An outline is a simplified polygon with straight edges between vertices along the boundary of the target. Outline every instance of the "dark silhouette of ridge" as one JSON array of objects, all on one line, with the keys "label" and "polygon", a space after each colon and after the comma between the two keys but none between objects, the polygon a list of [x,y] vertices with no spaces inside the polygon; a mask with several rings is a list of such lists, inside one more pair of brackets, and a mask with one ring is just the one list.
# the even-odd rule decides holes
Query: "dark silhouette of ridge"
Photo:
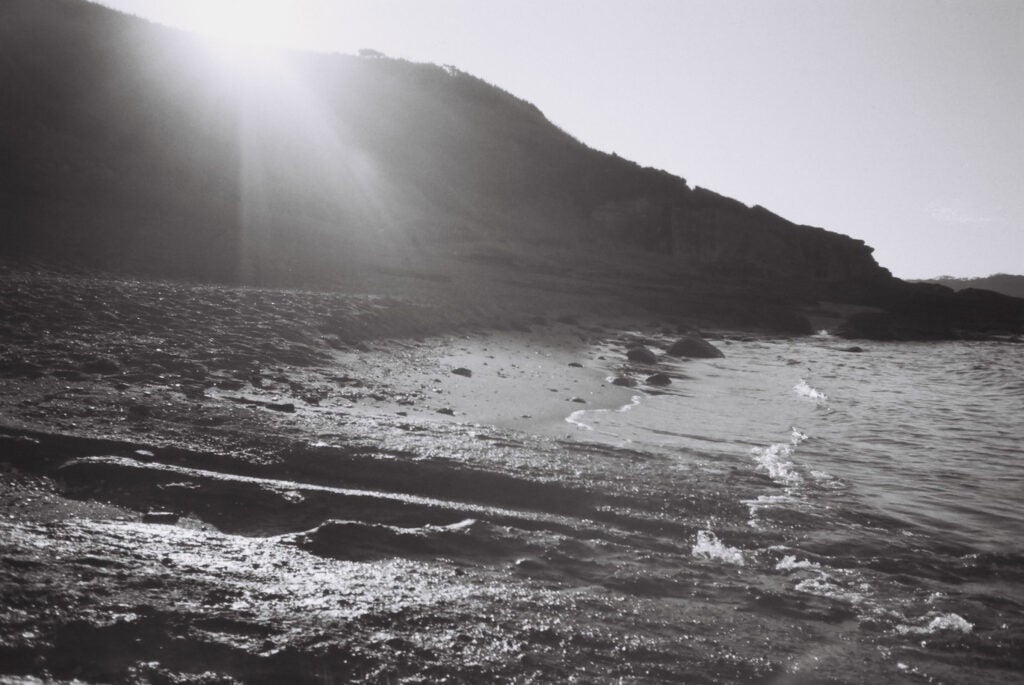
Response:
[{"label": "dark silhouette of ridge", "polygon": [[991,291],[1014,297],[1024,298],[1024,275],[1017,275],[998,273],[984,277],[962,278],[947,276],[940,276],[935,278],[916,280],[917,283],[929,283],[941,285],[959,291],[969,288]]},{"label": "dark silhouette of ridge", "polygon": [[[458,69],[386,58],[372,51],[360,56],[227,49],[193,34],[163,27],[80,0],[6,0],[0,7],[0,142],[4,163],[0,176],[3,254],[133,273],[249,283],[325,282],[354,264],[400,258],[406,264],[420,253],[469,253],[509,244],[521,251],[645,251],[689,282],[720,283],[736,296],[767,293],[795,304],[821,299],[885,306],[948,295],[901,283],[878,265],[864,242],[818,228],[796,225],[760,207],[749,207],[705,189],[689,187],[684,179],[590,148],[550,123],[537,107]],[[1001,303],[992,316],[1019,326],[1020,312]]]}]

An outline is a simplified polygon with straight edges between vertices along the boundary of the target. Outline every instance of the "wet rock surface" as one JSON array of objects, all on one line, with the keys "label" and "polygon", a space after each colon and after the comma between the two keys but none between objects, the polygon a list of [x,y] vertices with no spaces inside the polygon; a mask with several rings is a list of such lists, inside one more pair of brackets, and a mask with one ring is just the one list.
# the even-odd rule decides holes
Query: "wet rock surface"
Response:
[{"label": "wet rock surface", "polygon": [[724,353],[716,347],[698,335],[690,334],[677,340],[665,350],[667,355],[675,357],[706,358],[713,358],[724,357]]}]

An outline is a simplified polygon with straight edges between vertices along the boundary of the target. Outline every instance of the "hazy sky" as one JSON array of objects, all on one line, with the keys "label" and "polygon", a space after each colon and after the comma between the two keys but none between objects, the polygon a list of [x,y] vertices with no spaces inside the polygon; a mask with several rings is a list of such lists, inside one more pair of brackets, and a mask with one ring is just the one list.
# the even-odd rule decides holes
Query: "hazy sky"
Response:
[{"label": "hazy sky", "polygon": [[878,261],[902,278],[985,275],[998,271],[1024,273],[1024,0],[354,0],[101,0],[105,4],[172,25],[322,51],[351,52],[367,47],[412,60],[455,65],[536,104],[553,122],[591,146],[683,176],[690,182],[771,210],[787,218],[854,236],[875,247]]}]

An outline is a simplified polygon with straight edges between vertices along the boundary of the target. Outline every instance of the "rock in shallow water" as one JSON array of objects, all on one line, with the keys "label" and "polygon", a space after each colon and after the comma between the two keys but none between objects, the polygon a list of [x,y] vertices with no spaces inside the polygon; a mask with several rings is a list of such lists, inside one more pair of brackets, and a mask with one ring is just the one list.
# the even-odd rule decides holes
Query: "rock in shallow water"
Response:
[{"label": "rock in shallow water", "polygon": [[655,353],[648,348],[643,346],[638,346],[629,349],[626,354],[627,358],[632,361],[644,364],[654,364],[658,361]]},{"label": "rock in shallow water", "polygon": [[666,386],[672,383],[670,376],[664,373],[659,372],[647,377],[645,381],[646,384],[656,386]]},{"label": "rock in shallow water", "polygon": [[724,354],[716,347],[699,336],[693,335],[688,335],[681,338],[674,343],[666,350],[666,354],[676,357],[705,358],[717,358],[724,357]]}]

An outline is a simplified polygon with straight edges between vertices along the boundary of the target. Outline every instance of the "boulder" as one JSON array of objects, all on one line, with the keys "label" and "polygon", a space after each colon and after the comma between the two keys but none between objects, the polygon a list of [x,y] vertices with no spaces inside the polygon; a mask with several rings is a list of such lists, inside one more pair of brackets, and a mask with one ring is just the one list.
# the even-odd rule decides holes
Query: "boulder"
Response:
[{"label": "boulder", "polygon": [[629,349],[626,354],[627,358],[631,361],[644,364],[655,364],[657,361],[657,357],[653,351],[646,347],[642,346],[637,346]]},{"label": "boulder", "polygon": [[666,354],[676,357],[703,358],[717,358],[724,357],[724,354],[716,347],[702,338],[696,335],[688,335],[679,339],[675,342],[666,350]]},{"label": "boulder", "polygon": [[670,376],[667,374],[659,372],[649,376],[645,380],[645,384],[656,386],[666,386],[672,383]]}]

